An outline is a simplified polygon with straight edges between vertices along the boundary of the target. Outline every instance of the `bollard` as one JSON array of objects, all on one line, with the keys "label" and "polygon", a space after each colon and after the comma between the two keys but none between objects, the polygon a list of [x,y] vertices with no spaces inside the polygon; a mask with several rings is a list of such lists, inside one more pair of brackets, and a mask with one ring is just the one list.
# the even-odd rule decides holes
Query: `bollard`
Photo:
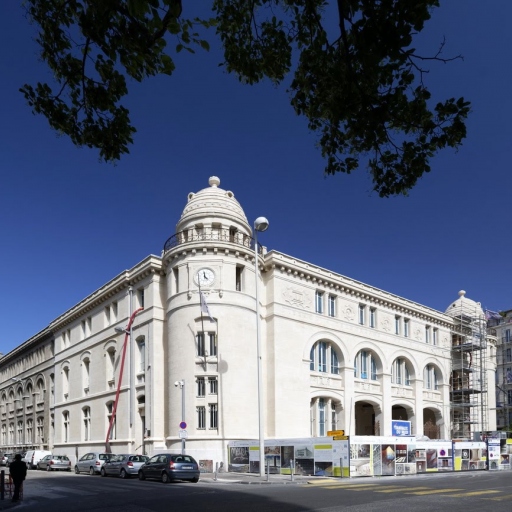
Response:
[{"label": "bollard", "polygon": [[1,470],[0,475],[0,500],[4,500],[5,490],[5,470]]},{"label": "bollard", "polygon": [[291,475],[291,481],[294,481],[294,461],[292,460],[290,461]]},{"label": "bollard", "polygon": [[343,478],[343,458],[340,458],[340,478]]},{"label": "bollard", "polygon": [[214,481],[217,481],[218,466],[218,462],[216,462],[214,476]]},{"label": "bollard", "polygon": [[270,460],[267,460],[267,476],[266,480],[269,481],[270,469]]}]

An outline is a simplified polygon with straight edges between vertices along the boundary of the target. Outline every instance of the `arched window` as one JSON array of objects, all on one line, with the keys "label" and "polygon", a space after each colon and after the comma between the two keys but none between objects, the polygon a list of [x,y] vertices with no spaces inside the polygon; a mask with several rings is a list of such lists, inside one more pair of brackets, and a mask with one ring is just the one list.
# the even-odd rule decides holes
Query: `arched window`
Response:
[{"label": "arched window", "polygon": [[341,408],[341,403],[328,397],[317,397],[312,400],[310,405],[311,423],[311,437],[322,437],[327,435],[327,430],[338,430],[338,419]]},{"label": "arched window", "polygon": [[115,364],[116,352],[115,347],[110,346],[107,350],[106,357],[106,372],[107,384],[111,387],[113,387],[115,383]]},{"label": "arched window", "polygon": [[62,382],[63,399],[67,401],[69,394],[69,366],[64,366],[62,370],[63,381]]},{"label": "arched window", "polygon": [[141,336],[136,339],[137,345],[137,353],[138,357],[137,366],[137,373],[144,373],[146,364],[145,359],[146,353],[145,336]]},{"label": "arched window", "polygon": [[26,425],[26,437],[25,442],[28,444],[33,444],[33,421],[32,419],[28,419]]},{"label": "arched window", "polygon": [[354,361],[354,375],[356,378],[372,380],[377,380],[377,369],[376,360],[372,352],[365,350],[361,350],[357,355]]},{"label": "arched window", "polygon": [[82,380],[84,391],[86,394],[89,390],[90,382],[90,361],[89,357],[84,357],[82,361]]},{"label": "arched window", "polygon": [[333,343],[326,341],[319,341],[312,346],[310,353],[310,370],[326,373],[339,374],[339,360],[337,350]]},{"label": "arched window", "polygon": [[393,363],[391,369],[391,380],[393,384],[401,385],[410,386],[411,382],[409,364],[404,358],[397,358]]},{"label": "arched window", "polygon": [[432,390],[438,390],[439,386],[438,377],[438,373],[436,369],[433,365],[427,365],[424,370],[424,388]]}]

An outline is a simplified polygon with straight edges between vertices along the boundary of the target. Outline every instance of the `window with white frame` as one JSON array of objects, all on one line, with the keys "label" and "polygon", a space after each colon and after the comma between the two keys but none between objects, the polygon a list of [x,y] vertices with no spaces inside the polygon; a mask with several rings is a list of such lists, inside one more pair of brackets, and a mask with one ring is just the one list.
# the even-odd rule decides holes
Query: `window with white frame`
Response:
[{"label": "window with white frame", "polygon": [[433,345],[437,345],[438,343],[438,330],[437,328],[433,328],[432,335],[432,341]]},{"label": "window with white frame", "polygon": [[212,332],[208,332],[209,338],[209,355],[212,356],[216,356],[217,354],[217,340],[216,333]]},{"label": "window with white frame", "polygon": [[316,313],[318,313],[322,314],[323,312],[323,304],[324,296],[323,292],[319,291],[315,291],[315,309]]},{"label": "window with white frame", "polygon": [[243,285],[243,276],[244,266],[240,265],[237,265],[235,271],[235,287],[236,291],[242,291]]},{"label": "window with white frame", "polygon": [[409,319],[405,318],[404,319],[403,323],[404,333],[404,337],[409,337],[410,333],[409,331],[410,327],[410,324]]},{"label": "window with white frame", "polygon": [[358,310],[358,316],[359,324],[361,325],[365,325],[366,321],[366,306],[362,304],[360,304]]},{"label": "window with white frame", "polygon": [[319,341],[314,344],[310,352],[310,370],[315,371],[334,374],[339,374],[339,360],[336,347],[331,342],[325,341]]},{"label": "window with white frame", "polygon": [[438,390],[439,385],[438,380],[438,374],[436,368],[432,365],[427,365],[424,370],[424,388],[432,390]]},{"label": "window with white frame", "polygon": [[208,378],[209,394],[212,395],[217,395],[218,393],[218,382],[216,377],[210,377]]},{"label": "window with white frame", "polygon": [[40,444],[44,442],[44,419],[42,416],[38,416],[36,420],[36,436],[37,434],[36,440],[36,444],[38,443]]},{"label": "window with white frame", "polygon": [[107,384],[111,386],[114,384],[115,378],[115,366],[116,352],[115,347],[108,347],[106,354],[106,372]]},{"label": "window with white frame", "polygon": [[33,443],[33,421],[30,417],[28,420],[27,418],[26,429],[26,434],[25,441],[28,445]]},{"label": "window with white frame", "polygon": [[197,397],[204,397],[205,395],[205,378],[203,377],[198,377],[197,380]]},{"label": "window with white frame", "polygon": [[204,332],[200,332],[196,334],[197,348],[197,355],[203,358],[206,354],[205,355],[206,350],[205,345],[205,339]]},{"label": "window with white frame", "polygon": [[319,398],[318,403],[318,434],[321,438],[322,437],[326,435],[325,422],[326,418],[325,417],[325,401],[323,398]]},{"label": "window with white frame", "polygon": [[371,328],[375,328],[376,326],[376,308],[372,307],[370,309],[370,313],[369,324]]},{"label": "window with white frame", "polygon": [[392,365],[392,369],[391,380],[393,384],[409,386],[411,385],[410,373],[409,366],[407,362],[404,358],[396,358]]},{"label": "window with white frame", "polygon": [[145,292],[144,288],[139,288],[137,291],[137,299],[138,307],[140,308],[144,308],[145,306]]},{"label": "window with white frame", "polygon": [[354,376],[357,378],[371,380],[377,380],[377,369],[376,360],[372,352],[365,350],[361,350],[355,358],[354,363]]},{"label": "window with white frame", "polygon": [[64,411],[62,414],[63,422],[63,432],[62,441],[65,443],[69,442],[69,440],[70,416],[68,411]]},{"label": "window with white frame", "polygon": [[89,390],[90,380],[90,361],[89,357],[85,357],[82,361],[82,378],[84,391],[88,391]]},{"label": "window with white frame", "polygon": [[218,429],[218,405],[216,404],[209,404],[209,428],[212,429]]},{"label": "window with white frame", "polygon": [[82,409],[83,423],[83,440],[86,441],[90,441],[91,439],[91,414],[90,407],[85,407]]},{"label": "window with white frame", "polygon": [[145,371],[146,363],[145,359],[146,357],[146,353],[145,336],[140,336],[142,337],[138,337],[136,341],[137,345],[138,365],[138,373],[144,373]]},{"label": "window with white frame", "polygon": [[197,422],[197,429],[201,429],[202,430],[206,428],[206,410],[205,406],[198,406],[197,408],[196,406]]},{"label": "window with white frame", "polygon": [[23,421],[21,420],[20,419],[17,423],[17,443],[22,444],[26,443],[25,442],[23,438]]},{"label": "window with white frame", "polygon": [[6,446],[7,444],[7,426],[6,424],[2,424],[1,429],[1,435],[2,445]]},{"label": "window with white frame", "polygon": [[[107,423],[106,428],[108,433],[108,429],[112,420],[114,408],[114,401],[111,401],[106,404],[106,417]],[[117,418],[114,418],[111,430],[110,429],[109,440],[117,439],[116,438],[116,424]]]},{"label": "window with white frame", "polygon": [[10,423],[9,424],[9,444],[14,445],[15,442],[14,437],[15,430],[14,427],[14,423],[12,422]]},{"label": "window with white frame", "polygon": [[328,315],[331,317],[335,317],[336,315],[336,297],[333,295],[329,295],[328,300]]},{"label": "window with white frame", "polygon": [[431,343],[431,329],[429,325],[425,326],[425,342],[429,344]]},{"label": "window with white frame", "polygon": [[64,366],[62,370],[63,379],[62,383],[63,399],[65,400],[68,398],[69,394],[69,366]]},{"label": "window with white frame", "polygon": [[86,319],[81,321],[81,338],[82,340],[90,336],[91,335],[92,327],[92,317],[87,317]]},{"label": "window with white frame", "polygon": [[395,315],[395,333],[396,335],[400,335],[401,333],[401,316],[397,315],[396,317]]}]

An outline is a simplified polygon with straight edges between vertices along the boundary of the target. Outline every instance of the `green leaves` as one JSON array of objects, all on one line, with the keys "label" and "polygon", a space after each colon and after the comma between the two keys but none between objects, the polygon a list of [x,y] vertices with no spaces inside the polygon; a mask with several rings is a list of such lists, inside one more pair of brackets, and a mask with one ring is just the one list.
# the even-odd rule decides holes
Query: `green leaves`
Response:
[{"label": "green leaves", "polygon": [[[128,111],[120,104],[127,93],[127,77],[140,81],[158,74],[171,75],[176,67],[167,45],[176,52],[194,53],[197,47],[207,51],[211,47],[198,30],[215,27],[224,49],[224,67],[236,74],[242,83],[254,84],[268,77],[276,85],[287,79],[291,105],[298,114],[306,117],[310,130],[318,135],[317,143],[326,163],[325,174],[350,173],[365,165],[380,197],[407,193],[424,173],[430,172],[430,158],[446,147],[459,147],[466,135],[465,122],[470,111],[470,104],[462,98],[438,101],[425,84],[428,71],[423,64],[446,63],[455,59],[442,57],[444,40],[432,56],[422,56],[412,47],[415,35],[423,29],[432,9],[439,6],[439,0],[227,0],[212,0],[214,19],[182,18],[182,0],[25,0],[29,16],[40,28],[38,39],[42,58],[53,72],[56,88],[47,84],[25,85],[21,90],[34,112],[45,115],[53,128],[70,136],[75,144],[98,148],[103,159],[116,160],[129,150],[135,128],[131,125]],[[332,14],[334,8],[338,18],[333,33]]]}]

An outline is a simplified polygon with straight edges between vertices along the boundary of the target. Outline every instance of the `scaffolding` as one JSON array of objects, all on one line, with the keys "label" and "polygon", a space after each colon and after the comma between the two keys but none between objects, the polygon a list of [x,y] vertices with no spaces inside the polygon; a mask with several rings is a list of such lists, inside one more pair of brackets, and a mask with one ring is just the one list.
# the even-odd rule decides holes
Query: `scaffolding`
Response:
[{"label": "scaffolding", "polygon": [[488,430],[488,389],[486,364],[487,358],[487,328],[485,318],[480,308],[476,309],[474,315],[468,313],[467,307],[463,308],[461,300],[460,314],[453,317],[454,324],[452,329],[451,358],[450,400],[451,410],[452,439],[460,439],[471,440],[475,439],[475,434]]},{"label": "scaffolding", "polygon": [[496,396],[497,430],[511,430],[512,426],[512,311],[504,311],[503,316],[497,319],[494,315],[489,321],[489,325],[494,325],[498,333],[496,358],[497,368]]}]

